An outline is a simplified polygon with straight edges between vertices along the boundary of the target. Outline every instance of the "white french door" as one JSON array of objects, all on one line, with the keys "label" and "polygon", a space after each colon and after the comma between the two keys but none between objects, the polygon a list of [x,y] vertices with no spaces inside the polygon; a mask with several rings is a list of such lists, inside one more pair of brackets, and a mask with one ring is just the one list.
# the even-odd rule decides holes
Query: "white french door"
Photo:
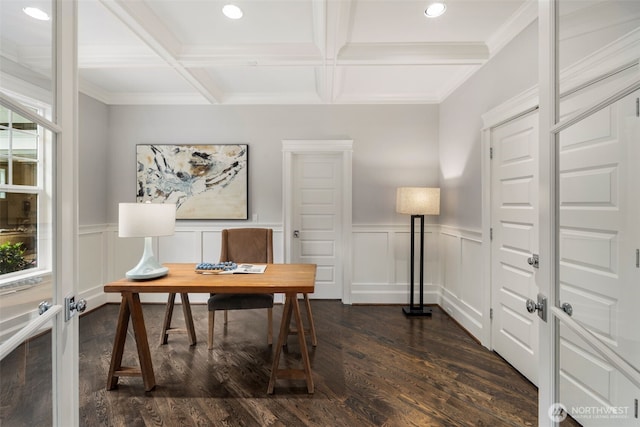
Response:
[{"label": "white french door", "polygon": [[[565,3],[549,0],[540,2],[540,94],[540,124],[541,192],[541,252],[547,254],[548,263],[541,264],[539,287],[548,298],[548,321],[540,323],[540,366],[539,425],[562,425],[570,417],[583,426],[640,426],[640,335],[637,328],[640,318],[637,302],[640,297],[640,213],[637,186],[640,181],[640,80],[638,76],[638,49],[630,44],[624,55],[636,57],[633,62],[620,65],[601,78],[571,89],[568,81],[559,81],[559,62],[572,55],[573,51],[560,49],[564,42],[577,46],[576,19],[596,11],[594,3],[582,2]],[[617,22],[624,33],[624,22],[632,22],[634,14],[640,13],[640,3],[612,1],[614,13],[604,17],[608,31],[615,31]],[[631,77],[616,78],[621,69],[630,71]],[[561,104],[558,88],[561,82],[564,94]],[[637,24],[629,34],[637,33]],[[572,38],[560,37],[571,32]],[[560,13],[562,5],[569,8]]]},{"label": "white french door", "polygon": [[[23,59],[18,55],[15,66],[0,70],[0,102],[9,115],[17,117],[22,124],[16,128],[3,123],[5,130],[21,137],[28,136],[29,124],[38,129],[37,179],[31,185],[30,198],[21,204],[16,214],[9,209],[4,220],[10,224],[13,218],[22,218],[16,230],[24,235],[34,229],[35,255],[27,254],[35,265],[32,269],[4,274],[0,280],[5,286],[0,301],[12,299],[11,308],[19,311],[14,318],[7,320],[3,312],[0,334],[3,338],[0,354],[4,357],[17,350],[25,368],[15,386],[14,394],[19,394],[27,384],[37,386],[30,399],[28,394],[19,400],[20,424],[74,426],[79,424],[78,353],[78,315],[65,320],[66,306],[65,297],[77,295],[77,230],[78,226],[77,179],[77,2],[73,0],[51,0],[37,3],[51,18],[44,23],[33,21],[22,12],[23,2],[4,2],[0,7],[3,23],[0,33],[1,39],[15,41],[10,45],[19,47],[25,40],[38,48],[42,55],[37,64],[20,63]],[[51,329],[51,345],[46,351],[50,351],[51,364],[32,371],[25,364],[28,356],[29,338],[44,329]],[[26,170],[18,163],[27,161],[20,141],[12,135],[2,140],[2,161],[9,171]],[[6,192],[0,196],[22,190],[24,178],[12,173],[16,186],[7,181]],[[40,299],[46,301],[51,308],[38,315]],[[3,61],[7,58],[4,46],[0,46]],[[14,71],[32,69],[28,74]],[[49,55],[51,62],[41,61]],[[3,422],[12,423],[3,416]]]},{"label": "white french door", "polygon": [[638,208],[637,185],[640,181],[638,139],[640,132],[640,117],[635,116],[640,92],[636,91],[565,128],[558,135],[559,228],[558,233],[558,290],[560,303],[570,308],[571,317],[561,320],[559,335],[559,398],[570,414],[585,426],[611,425],[613,414],[585,414],[586,408],[614,408],[626,417],[616,417],[616,425],[640,425],[635,408],[640,395],[640,388],[633,386],[616,367],[580,336],[587,331],[594,342],[605,346],[636,369],[640,369],[640,334],[636,331],[640,321],[640,311],[635,308],[640,296],[640,269],[636,264],[636,251],[640,246],[640,212]]}]

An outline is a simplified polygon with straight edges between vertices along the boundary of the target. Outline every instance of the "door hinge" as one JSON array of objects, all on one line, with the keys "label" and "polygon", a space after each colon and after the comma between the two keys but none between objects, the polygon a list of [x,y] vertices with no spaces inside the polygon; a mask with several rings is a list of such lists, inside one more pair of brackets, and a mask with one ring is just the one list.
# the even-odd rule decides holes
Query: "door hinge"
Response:
[{"label": "door hinge", "polygon": [[490,147],[489,151],[489,155],[490,159],[493,159],[493,147]]},{"label": "door hinge", "polygon": [[636,101],[636,117],[640,117],[640,98],[637,98]]},{"label": "door hinge", "polygon": [[490,233],[489,238],[490,236],[490,241],[494,240],[493,239],[493,229],[491,226],[490,231]]},{"label": "door hinge", "polygon": [[634,410],[635,418],[637,419],[639,416],[638,400],[637,397],[634,401]]},{"label": "door hinge", "polygon": [[640,268],[640,249],[636,249],[636,267],[639,268]]},{"label": "door hinge", "polygon": [[493,308],[490,308],[490,314],[489,312],[490,316],[490,319],[493,319]]}]

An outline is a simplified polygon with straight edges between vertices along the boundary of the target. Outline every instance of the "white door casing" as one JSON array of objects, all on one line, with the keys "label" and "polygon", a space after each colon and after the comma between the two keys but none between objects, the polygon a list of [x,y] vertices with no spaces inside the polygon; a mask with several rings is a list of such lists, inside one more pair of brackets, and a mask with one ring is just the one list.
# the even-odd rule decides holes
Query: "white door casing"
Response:
[{"label": "white door casing", "polygon": [[492,348],[530,380],[537,385],[538,341],[538,316],[526,312],[526,299],[536,300],[538,292],[534,267],[528,263],[528,258],[538,253],[538,170],[537,151],[538,147],[537,112],[533,112],[508,122],[491,130],[491,227],[493,237],[491,243],[491,294],[493,311],[492,334]]},{"label": "white door casing", "polygon": [[317,264],[316,290],[312,298],[340,299],[345,303],[350,303],[351,265],[351,163],[352,141],[326,141],[309,140],[305,141],[283,141],[284,167],[284,187],[283,194],[285,262]]}]

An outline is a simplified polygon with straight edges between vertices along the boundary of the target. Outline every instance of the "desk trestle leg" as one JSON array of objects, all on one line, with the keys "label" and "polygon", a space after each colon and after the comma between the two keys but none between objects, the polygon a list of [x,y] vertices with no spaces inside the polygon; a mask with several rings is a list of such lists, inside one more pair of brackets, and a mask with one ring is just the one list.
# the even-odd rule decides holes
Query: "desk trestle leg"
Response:
[{"label": "desk trestle leg", "polygon": [[[117,324],[111,363],[108,378],[107,389],[111,390],[117,387],[118,380],[120,376],[142,376],[146,391],[151,391],[155,386],[155,380],[150,352],[148,344],[146,331],[139,294],[135,293],[123,293]],[[123,354],[127,333],[129,319],[131,319],[140,363],[140,368],[127,367],[121,366]]]},{"label": "desk trestle leg", "polygon": [[186,328],[179,328],[171,327],[172,318],[175,301],[176,293],[169,293],[160,339],[160,345],[164,345],[167,344],[169,334],[179,333],[182,334],[188,334],[190,345],[196,345],[196,337],[194,324],[189,300],[188,293],[180,293]]},{"label": "desk trestle leg", "polygon": [[[308,393],[314,393],[314,385],[312,376],[309,356],[307,348],[300,310],[297,299],[297,293],[287,294],[277,343],[273,363],[268,389],[268,394],[273,394],[276,379],[302,379],[306,380]],[[283,347],[289,334],[289,327],[292,313],[295,319],[303,365],[303,369],[280,369],[278,368]]]}]

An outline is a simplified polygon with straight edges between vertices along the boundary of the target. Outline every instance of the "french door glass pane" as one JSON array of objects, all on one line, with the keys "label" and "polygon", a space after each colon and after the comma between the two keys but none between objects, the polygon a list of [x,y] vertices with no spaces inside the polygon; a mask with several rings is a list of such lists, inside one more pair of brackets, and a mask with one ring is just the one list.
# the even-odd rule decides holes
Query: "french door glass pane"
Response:
[{"label": "french door glass pane", "polygon": [[[52,226],[51,179],[41,176],[51,168],[40,167],[43,157],[39,147],[45,147],[47,153],[51,153],[54,135],[6,108],[0,107],[0,204],[0,344],[22,332],[24,327],[39,316],[39,304],[44,301],[51,303],[55,300],[51,268]],[[50,322],[40,330],[25,338],[17,348],[0,362],[0,425],[52,425],[52,400],[52,347]]]},{"label": "french door glass pane", "polygon": [[51,332],[46,332],[23,343],[0,362],[0,421],[3,426],[53,426],[52,415],[52,389]]},{"label": "french door glass pane", "polygon": [[[558,33],[559,90],[564,99],[576,90],[616,68],[627,78],[633,78],[638,72],[637,59],[640,55],[640,31],[640,1],[634,0],[559,0],[558,5],[559,10]],[[561,118],[586,105],[577,105],[565,102],[561,104],[559,113]],[[606,89],[610,95],[626,84],[625,79],[616,79],[614,85]],[[629,69],[630,64],[634,62],[635,57],[636,66]],[[615,59],[612,59],[612,52],[616,52]],[[581,71],[574,71],[577,66]]]},{"label": "french door glass pane", "polygon": [[574,418],[585,426],[640,425],[635,410],[640,392],[620,370],[593,348],[598,345],[604,345],[640,372],[640,335],[636,326],[640,324],[640,311],[636,308],[640,297],[640,263],[638,251],[640,247],[640,205],[636,187],[640,179],[640,118],[637,113],[640,91],[636,91],[559,133],[559,230],[558,234],[559,266],[558,274],[560,304],[570,304],[572,319],[577,322],[579,331],[587,331],[582,335],[561,323],[559,349],[560,401]]},{"label": "french door glass pane", "polygon": [[[53,2],[49,0],[41,0],[30,2],[12,0],[6,1],[2,0],[0,4],[0,66],[0,91],[17,98],[27,97],[32,100],[36,100],[44,105],[54,105],[53,98],[53,88],[54,84],[53,73]],[[28,15],[24,10],[27,6],[36,7],[48,16],[48,20],[36,19]],[[39,110],[45,115],[47,110]]]}]

